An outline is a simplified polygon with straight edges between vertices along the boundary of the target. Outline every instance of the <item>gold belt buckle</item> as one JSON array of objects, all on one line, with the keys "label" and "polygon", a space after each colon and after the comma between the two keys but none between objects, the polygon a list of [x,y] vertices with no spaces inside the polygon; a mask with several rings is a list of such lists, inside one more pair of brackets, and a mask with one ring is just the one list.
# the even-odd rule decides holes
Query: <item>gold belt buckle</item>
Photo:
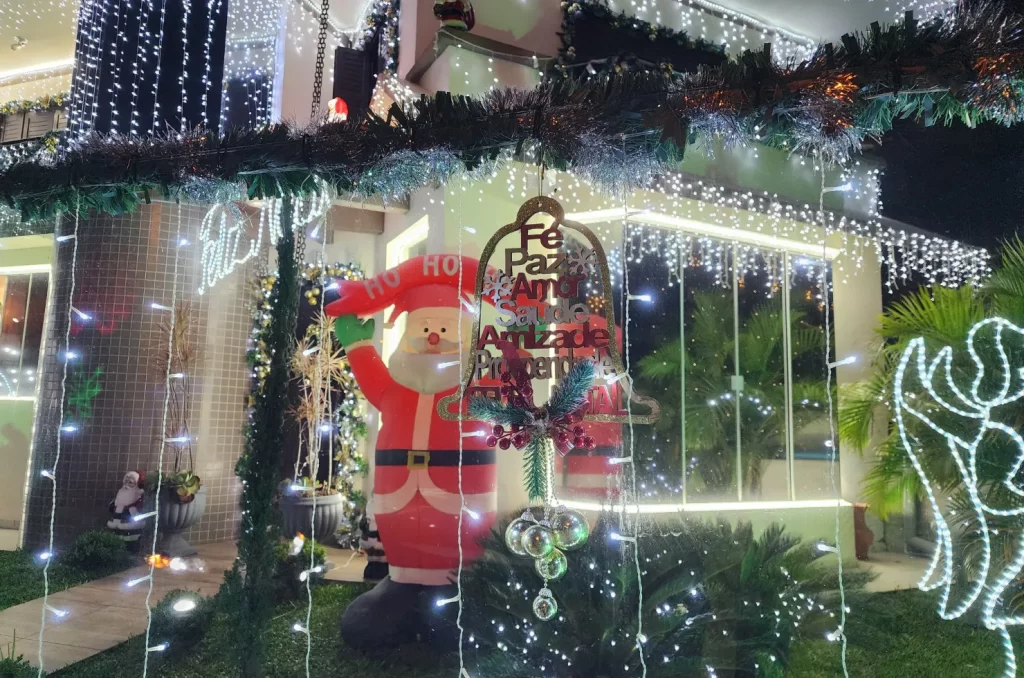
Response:
[{"label": "gold belt buckle", "polygon": [[429,463],[430,455],[430,451],[419,451],[412,450],[408,451],[407,464],[407,468],[411,470],[418,469],[426,469]]}]

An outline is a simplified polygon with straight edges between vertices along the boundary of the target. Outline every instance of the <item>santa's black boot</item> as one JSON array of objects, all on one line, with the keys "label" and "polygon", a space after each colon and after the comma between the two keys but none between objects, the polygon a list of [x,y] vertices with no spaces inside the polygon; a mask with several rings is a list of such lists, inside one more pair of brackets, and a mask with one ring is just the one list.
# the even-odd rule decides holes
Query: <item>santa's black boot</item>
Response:
[{"label": "santa's black boot", "polygon": [[455,585],[449,586],[425,586],[420,596],[421,636],[431,647],[440,652],[452,652],[458,650],[459,638],[459,632],[456,623],[458,606],[455,602],[438,606],[438,601],[454,598],[457,594],[457,589]]},{"label": "santa's black boot", "polygon": [[394,582],[387,576],[371,590],[357,597],[346,609],[342,616],[340,625],[341,637],[350,647],[366,650],[389,648],[414,640],[418,630],[419,618],[420,593],[424,587],[417,584],[403,584]]}]

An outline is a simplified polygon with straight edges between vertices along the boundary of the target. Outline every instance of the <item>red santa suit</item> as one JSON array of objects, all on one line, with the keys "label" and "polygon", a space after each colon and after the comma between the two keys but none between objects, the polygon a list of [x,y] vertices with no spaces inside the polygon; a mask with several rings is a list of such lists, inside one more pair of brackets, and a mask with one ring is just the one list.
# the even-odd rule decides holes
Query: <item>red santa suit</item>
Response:
[{"label": "red santa suit", "polygon": [[[447,585],[459,563],[459,521],[464,501],[467,511],[462,517],[461,541],[464,563],[470,562],[482,552],[476,541],[489,532],[496,514],[496,479],[495,450],[484,443],[490,427],[484,422],[447,420],[438,415],[438,402],[456,392],[457,386],[435,393],[423,393],[396,381],[370,341],[360,341],[345,348],[354,375],[366,399],[381,413],[382,427],[378,433],[375,456],[373,508],[379,534],[388,558],[391,580],[402,584]],[[442,306],[456,309],[467,303],[458,288],[458,257],[450,255],[416,257],[367,281],[344,281],[339,283],[340,300],[326,305],[328,315],[356,314],[364,318],[395,304],[393,318],[402,312]],[[462,257],[463,292],[474,290],[477,266],[475,259]],[[444,367],[461,377],[461,367],[453,365]],[[459,360],[457,353],[445,355],[453,363]],[[469,361],[470,347],[464,347],[463,357]],[[460,496],[460,457],[462,492]]]}]

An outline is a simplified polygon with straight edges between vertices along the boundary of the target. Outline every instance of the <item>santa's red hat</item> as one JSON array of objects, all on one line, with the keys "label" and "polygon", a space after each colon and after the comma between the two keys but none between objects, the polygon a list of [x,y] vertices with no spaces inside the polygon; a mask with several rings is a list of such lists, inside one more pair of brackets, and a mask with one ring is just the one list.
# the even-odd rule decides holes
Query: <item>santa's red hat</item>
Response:
[{"label": "santa's red hat", "polygon": [[[331,317],[352,314],[365,318],[373,315],[393,305],[394,309],[388,321],[393,322],[402,313],[424,308],[447,307],[463,307],[466,311],[471,311],[480,261],[471,257],[452,255],[422,255],[410,259],[369,279],[361,281],[338,281],[337,288],[340,298],[326,305],[324,311]],[[488,296],[482,298],[489,303],[493,303]]]}]

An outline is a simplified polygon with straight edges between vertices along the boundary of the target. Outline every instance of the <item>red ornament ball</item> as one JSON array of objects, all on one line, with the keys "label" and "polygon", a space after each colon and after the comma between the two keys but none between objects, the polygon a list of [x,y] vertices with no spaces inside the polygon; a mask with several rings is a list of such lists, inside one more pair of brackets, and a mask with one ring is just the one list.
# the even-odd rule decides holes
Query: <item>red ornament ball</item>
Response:
[{"label": "red ornament ball", "polygon": [[491,435],[486,437],[485,443],[487,447],[493,447],[498,444],[498,439],[495,435]]},{"label": "red ornament ball", "polygon": [[493,427],[492,431],[495,436],[499,436],[503,435],[505,431],[503,426],[499,424],[494,426]]},{"label": "red ornament ball", "polygon": [[511,444],[509,438],[503,438],[498,441],[498,447],[503,450],[508,450]]}]

